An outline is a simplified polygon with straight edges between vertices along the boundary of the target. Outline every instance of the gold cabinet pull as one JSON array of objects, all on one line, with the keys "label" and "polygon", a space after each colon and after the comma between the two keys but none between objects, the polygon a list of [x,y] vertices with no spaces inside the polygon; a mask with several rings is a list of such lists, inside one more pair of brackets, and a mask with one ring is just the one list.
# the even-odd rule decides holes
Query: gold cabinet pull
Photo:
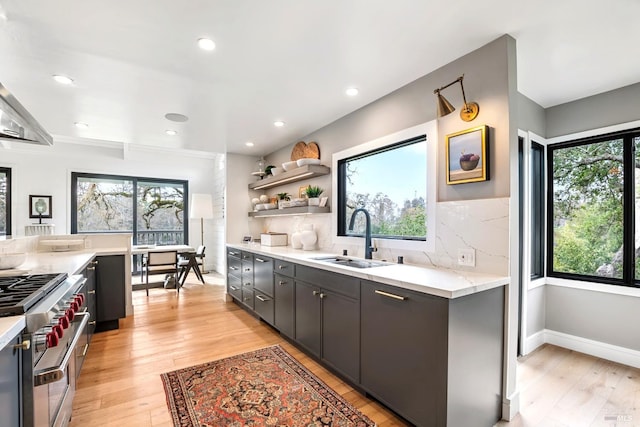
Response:
[{"label": "gold cabinet pull", "polygon": [[31,340],[25,340],[21,342],[23,343],[13,345],[13,348],[17,350],[20,349],[25,351],[30,349],[31,342],[29,341]]},{"label": "gold cabinet pull", "polygon": [[89,289],[88,294],[96,294],[96,290],[90,290]]},{"label": "gold cabinet pull", "polygon": [[86,355],[89,345],[90,344],[85,344],[83,350],[82,354],[77,355],[78,358],[84,358]]},{"label": "gold cabinet pull", "polygon": [[397,295],[380,290],[375,290],[374,292],[379,295],[399,300],[407,300],[408,298],[403,296]]}]

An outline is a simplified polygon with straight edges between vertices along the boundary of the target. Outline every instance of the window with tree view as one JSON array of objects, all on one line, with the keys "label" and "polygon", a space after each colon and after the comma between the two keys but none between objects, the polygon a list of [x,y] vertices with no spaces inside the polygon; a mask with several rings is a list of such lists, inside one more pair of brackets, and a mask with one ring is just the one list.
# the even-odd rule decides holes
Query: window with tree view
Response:
[{"label": "window with tree view", "polygon": [[143,178],[73,173],[72,177],[74,196],[72,200],[72,233],[123,232],[133,232],[133,244],[184,244],[187,229],[184,219],[184,201],[187,196],[187,181],[177,181]]},{"label": "window with tree view", "polygon": [[640,164],[636,149],[640,141],[635,131],[619,134],[566,143],[550,146],[549,159],[551,165],[549,181],[550,212],[549,223],[553,225],[549,231],[549,255],[550,275],[572,277],[589,276],[588,280],[614,284],[635,285],[639,276],[638,259],[640,240],[637,233],[640,214],[640,194],[636,183]]},{"label": "window with tree view", "polygon": [[11,233],[11,169],[7,168],[0,168],[0,236],[10,235]]},{"label": "window with tree view", "polygon": [[427,147],[425,135],[376,150],[340,160],[338,164],[339,196],[338,223],[338,234],[344,236],[350,235],[360,236],[364,234],[365,226],[365,215],[357,215],[352,232],[347,229],[350,218],[356,208],[365,208],[371,216],[372,236],[380,238],[418,240],[425,240],[427,232],[426,225],[426,200],[427,174],[426,167]]}]

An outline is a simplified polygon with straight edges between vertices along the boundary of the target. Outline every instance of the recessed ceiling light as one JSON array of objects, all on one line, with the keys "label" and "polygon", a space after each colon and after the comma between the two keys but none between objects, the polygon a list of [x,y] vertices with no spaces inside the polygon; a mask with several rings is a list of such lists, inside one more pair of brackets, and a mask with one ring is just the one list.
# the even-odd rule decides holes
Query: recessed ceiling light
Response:
[{"label": "recessed ceiling light", "polygon": [[168,129],[164,132],[168,135],[173,136],[177,135],[178,132],[176,130]]},{"label": "recessed ceiling light", "polygon": [[284,123],[286,122],[282,121],[279,120],[274,122],[274,126],[278,127],[282,127],[286,124]]},{"label": "recessed ceiling light", "polygon": [[184,122],[188,121],[188,117],[185,115],[177,113],[169,113],[165,114],[165,119],[175,122]]},{"label": "recessed ceiling light", "polygon": [[90,126],[86,123],[82,122],[75,122],[74,124],[77,128],[82,129],[86,129]]},{"label": "recessed ceiling light", "polygon": [[70,85],[75,81],[69,77],[62,75],[54,75],[52,76],[55,81],[61,84],[68,85]]},{"label": "recessed ceiling light", "polygon": [[208,38],[201,38],[199,39],[198,40],[198,45],[202,50],[211,51],[215,49],[215,42],[212,40]]},{"label": "recessed ceiling light", "polygon": [[346,89],[345,93],[349,96],[354,96],[358,95],[359,91],[358,89],[354,87],[349,87],[351,88]]},{"label": "recessed ceiling light", "polygon": [[248,147],[253,147],[254,145],[254,143],[249,141],[244,144]]}]

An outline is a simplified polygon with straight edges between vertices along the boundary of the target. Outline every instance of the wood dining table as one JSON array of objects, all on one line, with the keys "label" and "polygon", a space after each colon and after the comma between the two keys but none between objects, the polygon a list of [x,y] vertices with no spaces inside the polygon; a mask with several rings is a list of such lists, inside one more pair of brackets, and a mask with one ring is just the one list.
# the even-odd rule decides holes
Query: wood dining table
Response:
[{"label": "wood dining table", "polygon": [[196,249],[188,245],[182,245],[133,245],[131,251],[132,255],[141,255],[146,256],[150,252],[159,252],[176,251],[181,257],[186,258],[188,262],[184,269],[180,274],[180,286],[183,285],[190,271],[193,270],[199,280],[204,284],[205,281],[196,259]]}]

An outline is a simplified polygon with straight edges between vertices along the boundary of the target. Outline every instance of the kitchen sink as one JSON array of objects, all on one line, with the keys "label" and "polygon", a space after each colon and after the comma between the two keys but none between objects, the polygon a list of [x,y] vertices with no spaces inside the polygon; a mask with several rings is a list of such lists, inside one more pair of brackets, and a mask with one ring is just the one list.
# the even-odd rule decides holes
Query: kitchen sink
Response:
[{"label": "kitchen sink", "polygon": [[363,269],[376,267],[383,266],[387,265],[387,263],[374,261],[363,259],[355,259],[346,257],[338,256],[334,256],[330,257],[324,257],[312,258],[315,260],[332,264],[340,265]]}]

